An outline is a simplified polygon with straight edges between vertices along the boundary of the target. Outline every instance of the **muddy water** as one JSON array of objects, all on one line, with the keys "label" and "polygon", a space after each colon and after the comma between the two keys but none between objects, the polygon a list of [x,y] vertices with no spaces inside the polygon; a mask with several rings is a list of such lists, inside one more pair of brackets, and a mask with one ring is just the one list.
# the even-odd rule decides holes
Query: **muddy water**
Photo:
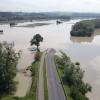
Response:
[{"label": "muddy water", "polygon": [[33,60],[33,56],[35,56],[27,49],[31,47],[30,46],[29,42],[31,38],[32,35],[30,37],[28,34],[29,34],[31,33],[32,34],[31,32],[31,31],[30,29],[30,33],[28,31],[27,29],[16,28],[14,27],[15,28],[10,28],[9,25],[3,25],[1,26],[0,27],[0,28],[4,30],[4,31],[3,35],[0,35],[0,41],[6,41],[10,43],[10,42],[14,42],[15,46],[14,48],[16,51],[20,51],[22,52],[21,54],[21,58],[19,60],[17,67],[18,72],[17,73],[15,80],[18,81],[17,90],[18,91],[14,94],[17,96],[25,96],[30,87],[31,83],[31,79],[30,74],[29,72],[25,73],[24,72],[25,69],[30,65],[31,65],[31,64]]},{"label": "muddy water", "polygon": [[[90,99],[91,100],[100,100],[99,98],[100,98],[100,60],[100,30],[96,30],[93,36],[91,37],[83,37],[85,38],[79,37],[81,38],[71,37],[70,35],[70,31],[73,24],[80,20],[72,20],[68,22],[64,22],[63,24],[58,25],[57,26],[55,21],[48,21],[48,23],[53,23],[49,25],[32,28],[16,27],[11,28],[7,25],[4,25],[0,26],[0,28],[4,30],[4,35],[0,35],[0,40],[4,41],[5,40],[9,42],[10,42],[14,41],[16,50],[21,50],[23,51],[21,59],[19,60],[18,69],[24,69],[32,62],[33,58],[33,57],[30,51],[28,51],[28,48],[30,48],[30,46],[29,42],[33,35],[38,33],[42,35],[44,37],[44,41],[41,45],[41,50],[45,50],[47,48],[54,48],[58,50],[60,49],[61,50],[65,51],[71,58],[75,63],[77,61],[81,63],[81,67],[85,70],[85,76],[84,80],[92,85],[93,89],[92,88],[92,93],[89,93],[88,95]],[[17,95],[22,94],[21,96],[25,95],[25,94],[29,88],[31,82],[31,78],[28,76],[21,73],[18,73],[16,78],[19,82],[18,88]],[[24,86],[23,84],[24,82],[25,84]],[[27,83],[27,86],[25,86],[26,85]],[[23,93],[24,91],[24,95]]]}]

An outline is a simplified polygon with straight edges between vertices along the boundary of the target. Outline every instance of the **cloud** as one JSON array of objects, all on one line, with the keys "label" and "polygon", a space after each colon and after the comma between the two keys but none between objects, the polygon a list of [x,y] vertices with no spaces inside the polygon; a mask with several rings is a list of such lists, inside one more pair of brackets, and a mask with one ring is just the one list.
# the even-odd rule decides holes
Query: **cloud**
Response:
[{"label": "cloud", "polygon": [[36,11],[34,12],[39,11],[70,11],[74,12],[72,11],[77,12],[100,12],[100,0],[0,0],[0,10],[3,11],[32,11],[32,12]]}]

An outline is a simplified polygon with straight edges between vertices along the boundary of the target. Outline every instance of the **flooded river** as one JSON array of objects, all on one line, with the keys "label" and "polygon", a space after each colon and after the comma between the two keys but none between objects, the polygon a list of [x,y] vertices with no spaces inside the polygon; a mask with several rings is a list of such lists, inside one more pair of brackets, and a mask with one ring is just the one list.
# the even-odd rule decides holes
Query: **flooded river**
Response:
[{"label": "flooded river", "polygon": [[[41,45],[41,50],[45,50],[47,48],[54,48],[58,50],[62,50],[66,52],[71,58],[73,62],[75,62],[77,61],[81,63],[81,67],[84,71],[85,69],[85,76],[84,80],[92,85],[93,89],[92,88],[92,93],[89,93],[88,95],[90,99],[91,100],[100,100],[100,94],[99,96],[100,90],[100,34],[100,30],[96,30],[93,36],[91,37],[86,37],[82,38],[82,37],[79,38],[70,36],[70,31],[73,24],[80,20],[70,20],[72,21],[65,22],[62,24],[56,25],[56,21],[46,21],[53,24],[43,26],[35,27],[34,28],[30,27],[14,27],[10,28],[9,25],[0,25],[0,28],[4,30],[4,34],[2,35],[0,35],[0,41],[14,42],[15,44],[15,49],[18,50],[22,50],[22,55],[20,60],[18,66],[17,65],[18,70],[20,70],[24,69],[32,63],[33,59],[33,54],[30,52],[28,48],[30,48],[30,41],[34,34],[41,34],[44,38],[43,44],[42,42]],[[30,86],[31,82],[31,77],[20,72],[17,73],[16,79],[19,83],[18,88],[16,95],[23,96],[25,95]]]}]

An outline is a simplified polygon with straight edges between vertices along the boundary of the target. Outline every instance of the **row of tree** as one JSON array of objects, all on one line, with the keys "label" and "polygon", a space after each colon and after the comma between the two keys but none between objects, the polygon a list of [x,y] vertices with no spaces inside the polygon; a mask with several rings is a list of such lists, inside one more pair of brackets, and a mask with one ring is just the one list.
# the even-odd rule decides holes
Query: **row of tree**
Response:
[{"label": "row of tree", "polygon": [[13,44],[9,44],[5,42],[4,43],[0,43],[0,96],[2,96],[4,94],[10,94],[14,92],[16,88],[15,87],[16,81],[15,83],[14,79],[16,75],[16,66],[18,61],[19,55],[19,53],[16,53],[13,48],[14,45]]},{"label": "row of tree", "polygon": [[86,93],[91,92],[91,88],[92,89],[90,85],[89,84],[84,82],[83,79],[84,75],[84,71],[80,68],[80,63],[77,62],[76,64],[72,63],[70,59],[65,53],[61,52],[62,56],[60,57],[57,56],[57,59],[56,59],[58,67],[62,70],[63,73],[62,80],[64,84],[68,85],[69,89],[70,87],[70,92],[69,96],[74,100],[88,100],[87,96],[86,98]]}]

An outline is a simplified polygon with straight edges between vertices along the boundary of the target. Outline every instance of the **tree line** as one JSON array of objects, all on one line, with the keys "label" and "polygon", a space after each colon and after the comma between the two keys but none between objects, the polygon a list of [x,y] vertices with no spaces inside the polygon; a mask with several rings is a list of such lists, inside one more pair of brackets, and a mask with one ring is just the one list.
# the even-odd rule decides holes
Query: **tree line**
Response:
[{"label": "tree line", "polygon": [[84,75],[84,71],[80,68],[80,64],[79,62],[73,63],[70,59],[65,53],[61,52],[61,56],[59,57],[60,56],[56,56],[56,60],[57,66],[60,71],[61,78],[64,85],[67,86],[68,86],[70,93],[69,91],[69,94],[67,90],[67,94],[71,99],[72,100],[89,100],[89,98],[85,95],[89,92],[91,92],[92,88],[90,85],[91,84],[86,83],[83,81]]},{"label": "tree line", "polygon": [[15,83],[14,79],[16,75],[16,66],[18,62],[19,54],[20,53],[16,53],[13,48],[14,45],[13,44],[9,44],[5,42],[1,43],[0,44],[0,98],[2,95],[6,95],[7,93],[7,95],[12,94],[15,90],[16,89],[15,87],[16,81]]}]

